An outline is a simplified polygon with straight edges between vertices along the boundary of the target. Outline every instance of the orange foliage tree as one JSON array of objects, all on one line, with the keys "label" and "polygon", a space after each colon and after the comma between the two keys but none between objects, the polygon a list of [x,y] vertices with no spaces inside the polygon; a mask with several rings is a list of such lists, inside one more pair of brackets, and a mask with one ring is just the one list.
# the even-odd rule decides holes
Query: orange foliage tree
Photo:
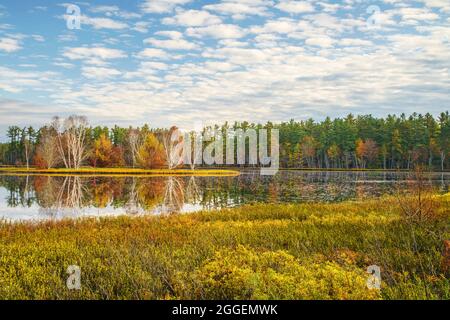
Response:
[{"label": "orange foliage tree", "polygon": [[314,159],[316,155],[317,145],[318,147],[316,140],[311,136],[305,136],[301,144],[301,151],[303,156],[306,160],[308,165],[310,168],[314,167]]},{"label": "orange foliage tree", "polygon": [[368,162],[372,162],[376,160],[379,154],[379,149],[376,143],[376,142],[371,139],[367,139],[366,141],[361,140],[363,139],[358,139],[356,142],[356,155],[360,164],[361,168],[366,168]]},{"label": "orange foliage tree", "polygon": [[330,146],[327,151],[327,155],[332,162],[332,166],[335,167],[337,167],[337,161],[338,161],[341,154],[341,151],[339,147],[335,144],[334,144]]},{"label": "orange foliage tree", "polygon": [[143,142],[138,149],[137,156],[138,163],[141,167],[149,169],[158,168],[163,167],[166,161],[165,156],[165,152],[164,148],[162,144],[153,133],[147,133],[144,138]]},{"label": "orange foliage tree", "polygon": [[123,166],[125,163],[123,155],[123,149],[120,147],[114,147],[111,141],[105,134],[101,134],[94,142],[93,152],[91,156],[91,164],[95,167],[99,166],[100,167]]}]

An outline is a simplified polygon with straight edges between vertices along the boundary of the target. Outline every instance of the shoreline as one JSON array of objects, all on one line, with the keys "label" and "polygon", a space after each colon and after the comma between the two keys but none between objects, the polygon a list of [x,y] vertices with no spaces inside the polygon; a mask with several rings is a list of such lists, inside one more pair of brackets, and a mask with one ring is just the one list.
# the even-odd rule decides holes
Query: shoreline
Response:
[{"label": "shoreline", "polygon": [[[242,172],[259,170],[262,168],[256,167],[214,167],[211,169],[200,167],[196,169],[152,169],[130,168],[123,167],[117,168],[105,168],[83,167],[78,169],[68,168],[61,168],[41,169],[33,168],[27,169],[23,167],[3,166],[0,165],[0,174],[5,173],[40,174],[61,174],[65,175],[69,174],[78,175],[92,174],[107,175],[111,174],[116,175],[176,175],[238,175]],[[350,169],[342,168],[279,168],[278,171],[322,172],[377,172],[400,173],[413,173],[415,169],[386,169],[380,168],[372,169],[368,168],[364,169],[348,168]],[[424,173],[446,174],[450,173],[450,170],[431,170]]]},{"label": "shoreline", "polygon": [[64,168],[50,169],[36,169],[32,168],[28,169],[13,167],[0,167],[0,174],[5,175],[13,175],[17,176],[22,175],[27,175],[62,176],[108,176],[112,177],[131,176],[137,177],[154,176],[239,176],[241,171],[225,169],[197,169],[193,170],[189,169],[146,169],[124,168],[91,168],[69,169]]}]

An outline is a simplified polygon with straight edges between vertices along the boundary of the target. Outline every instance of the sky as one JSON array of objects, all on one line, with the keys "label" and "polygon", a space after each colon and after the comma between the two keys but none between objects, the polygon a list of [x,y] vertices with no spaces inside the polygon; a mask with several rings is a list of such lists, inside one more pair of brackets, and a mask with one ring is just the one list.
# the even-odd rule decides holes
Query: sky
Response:
[{"label": "sky", "polygon": [[63,117],[73,114],[86,115],[92,125],[138,126],[148,122],[153,127],[177,126],[188,128],[204,123],[231,121],[274,122],[293,119],[340,117],[349,113],[379,116],[412,112],[437,114],[450,108],[450,0],[301,0],[212,0],[206,1],[184,0],[104,0],[67,3],[47,0],[0,0],[0,138],[4,138],[8,125],[43,125],[56,115]]}]

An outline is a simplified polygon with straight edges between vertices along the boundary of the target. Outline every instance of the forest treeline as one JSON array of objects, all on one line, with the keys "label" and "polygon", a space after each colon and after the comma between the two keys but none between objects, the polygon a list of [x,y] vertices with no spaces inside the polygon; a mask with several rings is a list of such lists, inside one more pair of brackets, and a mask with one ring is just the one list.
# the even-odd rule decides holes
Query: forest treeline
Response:
[{"label": "forest treeline", "polygon": [[[361,169],[372,168],[395,169],[409,169],[418,164],[437,170],[450,169],[450,116],[448,110],[435,118],[430,114],[390,115],[385,118],[377,118],[370,115],[348,116],[344,118],[326,119],[319,122],[313,120],[258,124],[246,122],[227,123],[206,128],[224,134],[229,129],[256,129],[279,129],[280,143],[280,166],[286,168],[330,168]],[[174,168],[178,164],[170,162],[175,149],[170,138],[175,127],[168,129],[151,128],[148,124],[138,128],[89,126],[86,117],[72,116],[66,119],[54,118],[51,123],[41,128],[10,126],[7,132],[8,142],[0,145],[0,164],[7,165],[33,166],[41,168],[52,168],[56,167],[77,168],[82,166],[105,167]]]}]

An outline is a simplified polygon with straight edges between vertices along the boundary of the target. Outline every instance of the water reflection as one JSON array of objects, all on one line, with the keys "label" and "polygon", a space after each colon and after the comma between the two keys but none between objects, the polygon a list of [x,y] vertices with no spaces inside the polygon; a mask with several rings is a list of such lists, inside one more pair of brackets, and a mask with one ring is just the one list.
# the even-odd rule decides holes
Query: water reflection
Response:
[{"label": "water reflection", "polygon": [[[283,171],[273,177],[259,175],[259,171],[249,171],[238,177],[113,177],[86,177],[74,176],[60,177],[38,176],[0,176],[0,217],[8,220],[55,219],[70,217],[116,215],[171,214],[176,213],[236,206],[248,203],[259,202],[276,203],[285,202],[326,201],[331,202],[378,196],[395,192],[401,183],[411,178],[407,173],[377,172],[311,172]],[[430,183],[442,192],[447,192],[450,181],[450,174],[430,174],[428,178]]]}]

